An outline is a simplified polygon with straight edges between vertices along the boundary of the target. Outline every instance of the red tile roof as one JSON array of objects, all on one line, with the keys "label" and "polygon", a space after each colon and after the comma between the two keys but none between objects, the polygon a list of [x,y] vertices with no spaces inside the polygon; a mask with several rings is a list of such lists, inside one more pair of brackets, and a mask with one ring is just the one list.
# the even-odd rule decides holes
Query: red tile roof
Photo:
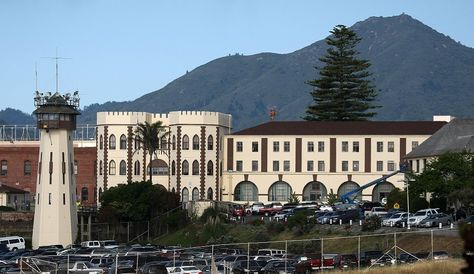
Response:
[{"label": "red tile roof", "polygon": [[272,121],[249,128],[234,133],[231,135],[431,135],[441,128],[447,122],[419,121]]}]

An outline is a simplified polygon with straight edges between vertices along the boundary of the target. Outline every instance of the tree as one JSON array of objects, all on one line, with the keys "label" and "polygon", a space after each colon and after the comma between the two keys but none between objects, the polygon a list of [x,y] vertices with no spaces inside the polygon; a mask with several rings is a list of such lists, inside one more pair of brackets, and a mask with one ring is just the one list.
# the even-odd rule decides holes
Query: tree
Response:
[{"label": "tree", "polygon": [[[163,125],[161,120],[151,124],[146,121],[143,123],[139,123],[135,131],[135,137],[138,142],[141,143],[146,153],[148,153],[150,161],[150,166],[149,179],[152,183],[152,176],[151,163],[154,155],[156,155],[156,151],[160,148],[160,139],[165,135],[169,133],[166,131],[167,127]],[[145,161],[144,165],[147,166]]]},{"label": "tree", "polygon": [[[432,199],[443,199],[454,203],[459,202],[463,206],[469,207],[471,205],[468,202],[472,194],[468,190],[474,189],[474,154],[469,152],[463,152],[459,153],[448,153],[441,155],[437,158],[427,163],[423,173],[413,176],[414,181],[410,183],[410,192],[419,195],[427,193],[431,193]],[[467,190],[461,192],[459,190]]]},{"label": "tree", "polygon": [[332,36],[326,37],[326,43],[330,46],[325,56],[318,59],[325,64],[319,71],[319,79],[314,79],[306,83],[314,87],[311,93],[315,104],[309,106],[306,112],[305,120],[329,121],[366,120],[377,113],[368,111],[379,107],[372,104],[376,97],[377,93],[370,81],[366,79],[372,74],[367,71],[371,64],[366,60],[357,58],[359,52],[355,50],[355,47],[361,40],[355,32],[342,25],[337,25],[331,32]]}]

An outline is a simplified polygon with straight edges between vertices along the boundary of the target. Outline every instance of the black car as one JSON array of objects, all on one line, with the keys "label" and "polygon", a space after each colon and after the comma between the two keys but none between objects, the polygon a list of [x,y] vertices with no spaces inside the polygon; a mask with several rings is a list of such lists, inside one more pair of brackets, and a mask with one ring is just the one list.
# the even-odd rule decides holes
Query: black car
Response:
[{"label": "black car", "polygon": [[342,223],[349,223],[351,219],[353,221],[360,219],[359,218],[359,210],[357,209],[350,209],[348,210],[341,211],[337,211],[336,210],[335,215],[332,216],[332,223],[335,224],[339,224],[340,220],[342,220]]},{"label": "black car", "polygon": [[293,273],[295,269],[294,264],[297,262],[294,260],[287,260],[286,263],[283,259],[278,261],[272,261],[267,263],[261,270],[262,273],[267,274],[271,274],[286,273]]},{"label": "black car", "polygon": [[335,257],[335,268],[338,268],[343,270],[345,269],[349,269],[358,267],[358,259],[356,255],[354,254],[340,254]]},{"label": "black car", "polygon": [[232,272],[235,274],[239,274],[250,273],[259,272],[261,269],[261,265],[256,262],[252,260],[243,260],[241,261],[237,261],[233,263],[232,268]]}]

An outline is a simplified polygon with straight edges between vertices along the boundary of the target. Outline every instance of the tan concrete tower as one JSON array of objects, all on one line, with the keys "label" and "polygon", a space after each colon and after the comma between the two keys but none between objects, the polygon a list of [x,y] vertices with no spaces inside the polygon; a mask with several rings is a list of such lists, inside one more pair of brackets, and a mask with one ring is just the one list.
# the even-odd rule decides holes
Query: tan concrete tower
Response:
[{"label": "tan concrete tower", "polygon": [[61,244],[65,246],[74,242],[76,238],[77,230],[76,187],[76,182],[74,174],[74,167],[73,132],[76,128],[76,117],[79,113],[79,98],[77,90],[73,95],[69,94],[61,95],[57,92],[51,95],[51,93],[43,94],[36,91],[34,115],[37,119],[37,126],[40,131],[40,148],[36,189],[35,210],[32,243],[34,249],[40,246]]}]

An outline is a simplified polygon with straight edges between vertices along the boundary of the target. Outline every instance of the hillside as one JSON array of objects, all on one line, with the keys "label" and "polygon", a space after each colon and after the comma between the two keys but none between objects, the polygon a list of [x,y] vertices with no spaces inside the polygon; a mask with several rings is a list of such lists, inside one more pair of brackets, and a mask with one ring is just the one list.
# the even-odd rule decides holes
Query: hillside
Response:
[{"label": "hillside", "polygon": [[[200,66],[171,82],[160,90],[151,92],[129,102],[111,102],[87,106],[80,117],[80,122],[94,123],[97,110],[166,112],[176,110],[204,110],[225,112],[233,115],[234,129],[241,129],[267,121],[269,108],[275,106],[278,112],[277,120],[300,120],[307,106],[311,101],[309,93],[312,88],[304,83],[318,76],[314,67],[322,66],[317,59],[325,53],[326,47],[325,40],[321,40],[294,52],[286,54],[262,53],[248,56],[238,55],[222,57]],[[378,110],[377,120],[430,120],[435,114],[448,114],[460,117],[474,117],[474,111],[471,104],[474,91],[474,49],[462,45],[407,15],[403,14],[398,16],[388,17],[373,17],[355,24],[351,27],[363,38],[358,48],[362,57],[371,61],[374,82],[379,90],[378,104],[384,106]],[[0,119],[8,121],[0,115]]]}]

